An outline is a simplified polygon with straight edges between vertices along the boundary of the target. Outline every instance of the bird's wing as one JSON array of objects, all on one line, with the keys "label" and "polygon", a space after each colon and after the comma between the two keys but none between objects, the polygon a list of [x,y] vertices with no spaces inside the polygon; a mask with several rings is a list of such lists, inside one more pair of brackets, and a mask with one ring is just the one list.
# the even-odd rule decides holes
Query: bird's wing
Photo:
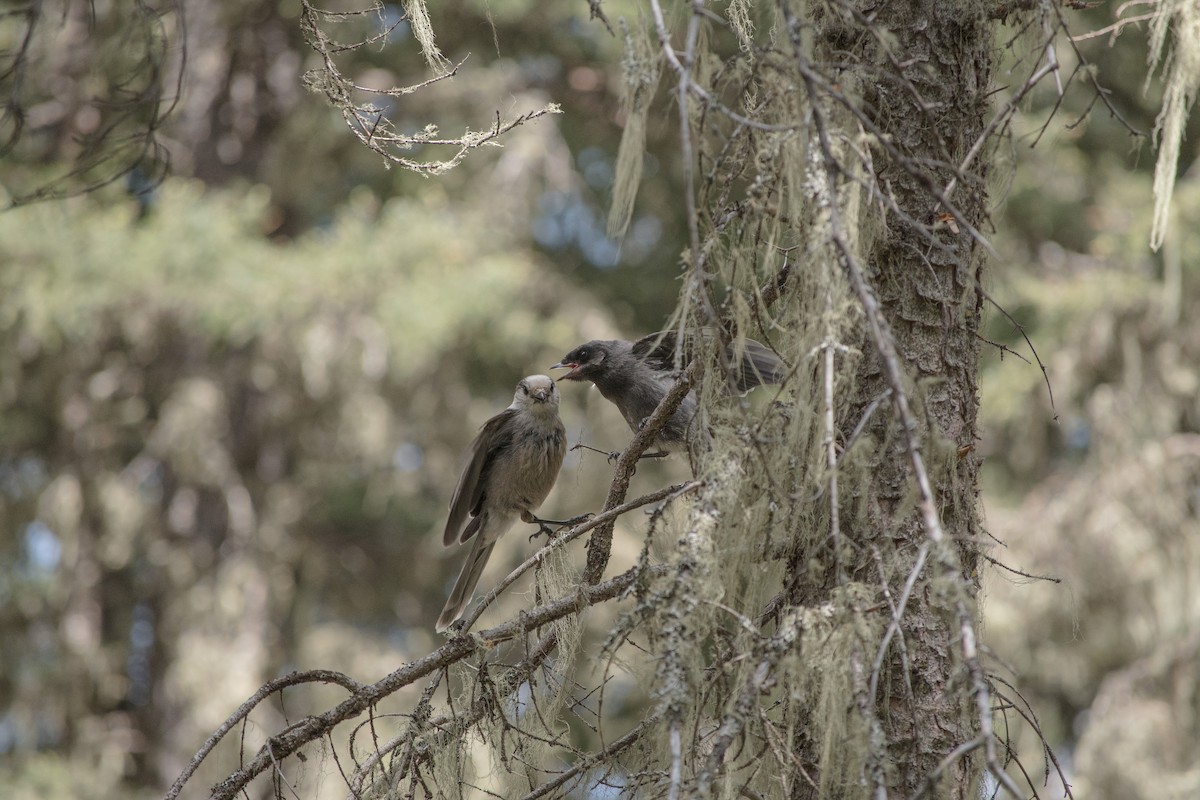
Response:
[{"label": "bird's wing", "polygon": [[782,383],[786,375],[786,365],[772,350],[756,341],[748,338],[743,340],[740,358],[735,343],[731,342],[726,349],[727,357],[735,366],[735,380],[739,391],[746,391],[760,385]]},{"label": "bird's wing", "polygon": [[[740,351],[737,342],[730,342],[726,347],[726,357],[735,370],[734,378],[737,388],[742,392],[760,385],[781,383],[786,373],[786,366],[771,349],[752,339],[747,338],[742,340]],[[654,369],[671,372],[675,370],[675,356],[678,338],[676,331],[671,330],[653,333],[633,342],[632,353]],[[715,334],[713,330],[705,329],[697,333],[686,333],[683,345],[681,368],[687,365],[694,356],[697,345],[703,340],[711,341]]]},{"label": "bird's wing", "polygon": [[[669,330],[652,333],[633,342],[631,351],[634,356],[646,363],[654,369],[662,371],[672,371],[676,369],[675,355],[678,338],[675,330]],[[683,357],[678,368],[685,368],[692,358],[690,335],[685,338]]]},{"label": "bird's wing", "polygon": [[466,451],[466,462],[451,500],[443,540],[445,546],[451,546],[469,538],[478,530],[478,525],[469,525],[463,530],[468,516],[476,514],[481,501],[489,467],[497,452],[506,447],[511,436],[510,424],[517,411],[509,407],[487,421]]}]

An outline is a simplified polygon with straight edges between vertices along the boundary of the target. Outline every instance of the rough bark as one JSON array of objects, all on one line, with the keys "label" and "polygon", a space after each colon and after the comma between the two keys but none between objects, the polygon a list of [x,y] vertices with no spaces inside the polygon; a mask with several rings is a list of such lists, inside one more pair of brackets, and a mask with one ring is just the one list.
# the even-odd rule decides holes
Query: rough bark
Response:
[{"label": "rough bark", "polygon": [[[919,228],[891,223],[865,264],[907,377],[933,486],[944,526],[958,552],[933,558],[910,602],[902,630],[909,661],[910,700],[898,650],[893,645],[877,702],[895,774],[889,781],[905,797],[916,791],[950,750],[972,737],[959,693],[949,687],[962,663],[956,658],[958,631],[952,605],[936,583],[941,566],[956,559],[964,581],[972,582],[976,557],[978,461],[973,451],[957,455],[976,441],[978,342],[976,335],[982,300],[980,277],[985,258],[967,229],[940,221],[946,210],[930,190],[946,186],[984,128],[991,63],[991,25],[964,3],[923,2],[918,4],[890,3],[867,9],[892,38],[891,58],[903,66],[896,81],[865,81],[864,105],[873,121],[890,136],[895,147],[912,158],[905,166],[891,159],[881,161],[877,180],[911,218],[930,227],[941,248],[933,247]],[[913,477],[901,438],[886,431],[897,423],[892,414],[875,414],[866,432],[880,446],[868,467],[873,478],[861,527],[847,531],[851,540],[861,543],[853,573],[867,583],[878,571],[870,547],[901,555],[899,563],[909,563],[928,535],[912,505]],[[853,425],[888,387],[878,356],[862,359],[846,420]],[[986,217],[986,193],[980,166],[952,200],[969,223],[978,230]],[[971,760],[963,759],[949,778],[953,796],[967,796],[971,782]],[[864,64],[888,63],[876,39],[859,36],[855,48]],[[898,592],[907,575],[901,570],[890,576],[893,592]],[[862,352],[875,353],[864,335]]]},{"label": "rough bark", "polygon": [[[817,57],[857,64],[845,81],[845,93],[861,95],[861,124],[887,139],[870,178],[906,218],[889,213],[879,239],[863,247],[862,267],[893,340],[947,542],[932,547],[883,664],[876,695],[864,691],[874,653],[862,652],[849,665],[872,750],[887,752],[882,759],[870,755],[865,766],[869,782],[908,797],[929,785],[946,755],[973,738],[978,721],[965,702],[958,606],[972,607],[975,586],[978,462],[971,447],[976,440],[978,343],[976,334],[983,296],[979,280],[985,259],[974,235],[986,218],[986,164],[975,163],[969,175],[956,170],[985,129],[992,54],[990,22],[965,4],[926,2],[915,4],[857,4],[855,14],[818,16]],[[849,482],[841,499],[847,577],[867,585],[878,585],[882,570],[893,597],[900,597],[922,547],[930,545],[930,532],[917,511],[913,469],[901,425],[888,399],[891,386],[879,350],[864,324],[852,397],[839,422],[844,441],[863,417],[869,417],[862,439],[870,454],[860,457],[863,480]],[[937,779],[948,796],[969,797],[977,772],[971,758],[961,758]],[[798,730],[792,748],[810,767],[819,763],[807,733]],[[939,195],[956,178],[953,216]],[[794,796],[817,797],[818,788],[798,781]],[[871,17],[873,34],[861,24]]]}]

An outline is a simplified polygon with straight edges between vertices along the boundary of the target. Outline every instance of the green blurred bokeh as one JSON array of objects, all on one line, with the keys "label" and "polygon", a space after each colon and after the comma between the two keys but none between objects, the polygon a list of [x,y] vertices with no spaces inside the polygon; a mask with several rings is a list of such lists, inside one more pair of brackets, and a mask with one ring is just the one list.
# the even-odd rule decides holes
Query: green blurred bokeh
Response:
[{"label": "green blurred bokeh", "polygon": [[[673,114],[651,115],[646,176],[630,236],[620,248],[602,234],[620,128],[620,40],[586,18],[586,4],[488,0],[433,10],[440,47],[454,61],[471,54],[457,79],[406,99],[401,119],[453,131],[555,101],[565,113],[530,124],[441,179],[385,170],[299,77],[316,63],[298,33],[298,2],[190,4],[184,93],[164,132],[176,175],[141,196],[136,179],[68,200],[26,206],[0,214],[0,782],[12,799],[156,797],[214,728],[265,680],[293,669],[328,667],[371,681],[436,645],[430,628],[459,555],[440,551],[438,528],[462,448],[523,375],[543,371],[579,340],[654,330],[674,308],[683,212]],[[997,251],[987,290],[1025,330],[992,309],[985,335],[1031,360],[1028,335],[1048,373],[992,348],[982,378],[987,510],[996,561],[1025,573],[1062,577],[1054,584],[991,567],[984,600],[987,638],[1086,797],[1196,797],[1200,702],[1193,678],[1200,663],[1200,287],[1200,191],[1195,134],[1184,144],[1172,237],[1159,255],[1148,252],[1153,154],[1101,108],[1069,129],[1093,98],[1081,80],[1038,139],[1056,98],[1047,84],[998,144],[993,179]],[[102,13],[89,31],[63,25],[75,49],[58,50],[27,88],[42,121],[5,160],[0,185],[14,197],[64,172],[90,104],[85,93],[60,90],[106,56],[104,42],[120,25]],[[1153,89],[1144,95],[1144,35],[1135,30],[1081,44],[1125,118],[1148,130],[1158,107]],[[403,27],[390,45],[348,54],[342,67],[371,85],[415,83],[428,75]],[[608,450],[625,444],[628,429],[594,394],[574,385],[563,390],[568,436]],[[602,456],[574,453],[544,511],[551,516],[597,509],[609,474]],[[514,535],[492,565],[497,575],[529,551]],[[638,484],[651,489],[679,471],[673,466],[639,469]],[[1078,31],[1108,23],[1105,8],[1071,18]],[[494,613],[521,607],[519,585]],[[8,45],[18,32],[16,16],[0,24]],[[611,20],[637,5],[605,3]],[[196,785],[223,774],[220,761]]]}]

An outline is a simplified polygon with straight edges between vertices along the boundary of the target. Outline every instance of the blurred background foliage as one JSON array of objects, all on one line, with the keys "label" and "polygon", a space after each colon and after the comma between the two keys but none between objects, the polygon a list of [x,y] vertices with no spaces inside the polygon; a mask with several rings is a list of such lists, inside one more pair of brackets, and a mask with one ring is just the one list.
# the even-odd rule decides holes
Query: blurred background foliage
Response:
[{"label": "blurred background foliage", "polygon": [[[316,65],[298,30],[299,2],[183,2],[151,17],[120,17],[136,4],[64,4],[42,15],[21,85],[3,77],[27,111],[19,138],[7,116],[0,188],[15,200],[49,186],[66,195],[104,174],[105,164],[80,161],[94,132],[148,118],[129,82],[146,52],[166,53],[155,104],[175,104],[131,176],[81,196],[17,207],[0,214],[0,779],[7,798],[123,798],[159,795],[208,734],[265,680],[293,669],[332,668],[372,681],[437,644],[430,628],[461,555],[441,551],[439,529],[461,451],[484,419],[507,404],[519,376],[544,370],[579,340],[656,330],[675,304],[678,254],[685,235],[673,111],[662,90],[648,129],[645,179],[625,242],[606,239],[603,226],[621,127],[621,44],[576,1],[475,0],[430,8],[440,48],[453,62],[469,55],[458,77],[402,99],[404,121],[458,131],[555,101],[564,114],[535,122],[438,180],[383,168],[300,77]],[[1043,133],[1058,98],[1047,83],[997,146],[993,183],[997,251],[987,289],[1037,346],[1053,392],[1053,404],[1040,369],[992,348],[982,378],[987,511],[997,562],[1058,584],[990,568],[984,605],[989,643],[1067,763],[1080,798],[1193,797],[1200,793],[1200,587],[1200,174],[1194,118],[1179,167],[1174,233],[1160,254],[1148,252],[1153,151],[1101,108],[1070,128],[1093,100],[1084,85],[1072,86]],[[1159,107],[1155,83],[1145,83],[1145,31],[1079,42],[1119,111],[1147,132]],[[429,77],[409,30],[401,23],[385,44],[345,53],[341,66],[363,86],[406,85]],[[545,510],[551,516],[598,509],[609,472],[602,456],[573,453]],[[623,422],[590,391],[563,388],[569,438],[612,450],[628,440]],[[986,336],[1033,359],[1019,329],[992,309]],[[679,475],[681,464],[640,468],[634,481],[647,491]],[[1069,13],[1076,34],[1111,24],[1112,8]],[[502,575],[530,546],[512,535],[488,575]],[[0,19],[2,52],[14,53],[26,17]],[[303,710],[297,705],[246,732],[248,746]],[[530,601],[518,584],[493,615]],[[609,20],[637,12],[637,3],[608,2]],[[398,20],[401,9],[385,5],[379,26]],[[1017,69],[995,81],[1019,85]]]}]

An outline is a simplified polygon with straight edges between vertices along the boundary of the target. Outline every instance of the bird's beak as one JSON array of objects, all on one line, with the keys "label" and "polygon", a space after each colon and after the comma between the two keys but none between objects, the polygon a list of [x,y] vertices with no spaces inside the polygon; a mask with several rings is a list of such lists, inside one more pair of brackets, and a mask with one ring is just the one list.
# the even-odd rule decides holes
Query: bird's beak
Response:
[{"label": "bird's beak", "polygon": [[560,362],[548,368],[552,370],[557,369],[569,369],[570,371],[557,378],[557,381],[568,380],[574,380],[578,379],[576,373],[580,365],[578,363],[570,362]]},{"label": "bird's beak", "polygon": [[539,402],[547,402],[549,395],[549,390],[543,389],[538,389],[533,394],[534,398]]}]

